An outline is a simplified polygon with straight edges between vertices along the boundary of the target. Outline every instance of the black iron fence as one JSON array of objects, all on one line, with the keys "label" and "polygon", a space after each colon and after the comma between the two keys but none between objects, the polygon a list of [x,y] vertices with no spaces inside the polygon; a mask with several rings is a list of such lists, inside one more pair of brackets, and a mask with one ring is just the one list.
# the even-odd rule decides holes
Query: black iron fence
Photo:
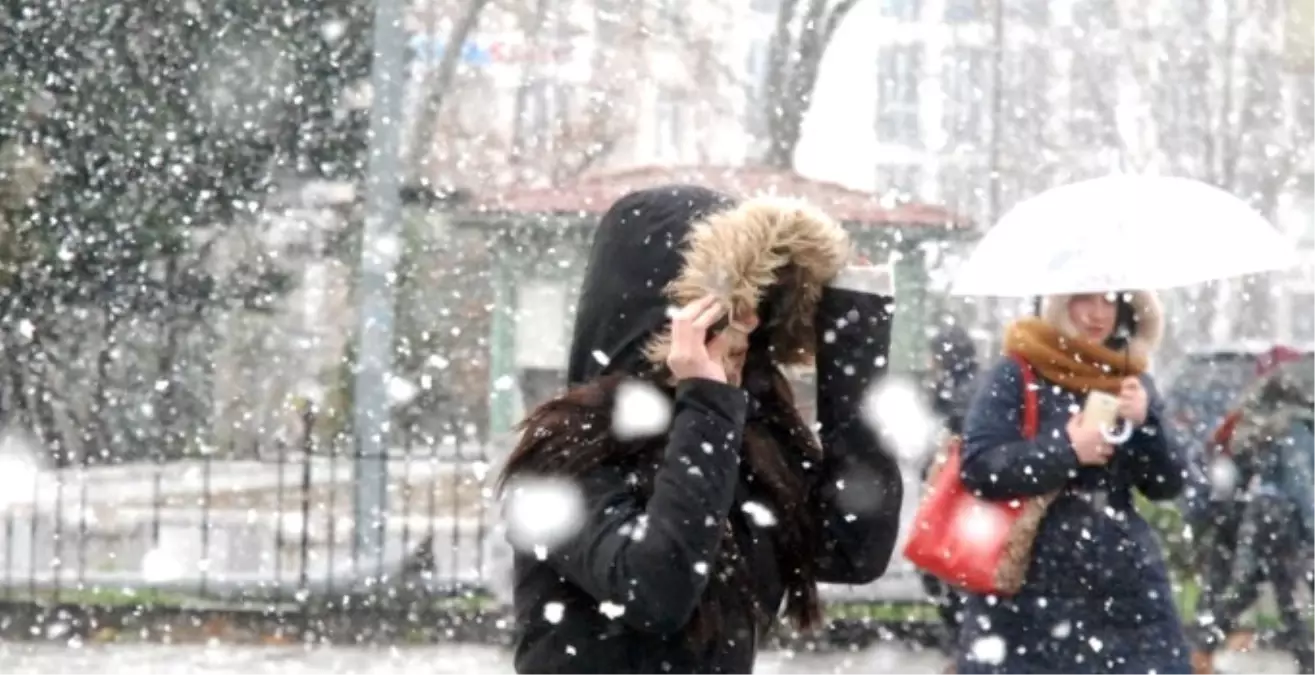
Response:
[{"label": "black iron fence", "polygon": [[[0,455],[0,637],[116,638],[125,635],[173,639],[300,640],[362,641],[451,640],[507,641],[510,552],[500,532],[492,487],[500,454],[483,442],[410,438],[384,456],[362,459],[351,444],[317,448],[309,419],[300,445],[239,457],[204,453],[189,459],[44,468],[35,456]],[[387,500],[380,551],[362,550],[356,540],[355,478],[363,460],[383,463]],[[883,626],[882,631],[916,630],[929,615],[925,606],[893,608],[868,604],[837,608],[832,633],[851,643],[859,634],[878,635],[862,626]]]},{"label": "black iron fence", "polygon": [[[38,457],[12,452],[0,458],[0,601],[43,605],[262,608],[280,610],[366,602],[414,607],[428,603],[493,608],[488,561],[494,515],[487,486],[492,465],[483,444],[459,441],[406,444],[382,456],[363,459],[346,447],[315,449],[308,422],[301,447],[284,447],[253,460],[201,454],[191,459],[45,468]],[[362,461],[381,462],[387,474],[381,551],[362,551],[355,536],[354,477]]]}]

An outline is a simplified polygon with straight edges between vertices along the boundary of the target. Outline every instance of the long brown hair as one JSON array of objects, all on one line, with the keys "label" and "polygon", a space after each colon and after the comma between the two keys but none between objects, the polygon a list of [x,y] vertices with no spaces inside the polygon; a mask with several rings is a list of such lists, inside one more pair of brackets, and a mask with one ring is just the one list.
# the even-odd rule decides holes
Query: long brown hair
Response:
[{"label": "long brown hair", "polygon": [[[789,383],[767,354],[752,349],[745,367],[745,386],[756,402],[744,435],[742,477],[760,492],[778,521],[772,531],[785,593],[785,614],[799,631],[813,630],[821,623],[821,606],[816,581],[819,538],[813,475],[821,459],[821,448],[796,408]],[[502,469],[496,488],[502,493],[513,478],[529,475],[581,476],[602,464],[622,466],[640,479],[629,487],[644,501],[652,495],[652,481],[665,450],[665,437],[622,442],[610,436],[610,418],[618,386],[632,374],[614,373],[571,389],[534,409],[520,425],[521,436]],[[765,628],[774,617],[776,608],[761,608],[732,526],[733,518],[723,528],[722,543],[711,583],[688,626],[686,635],[701,644],[720,636],[730,606],[752,614],[754,622]],[[654,372],[640,377],[670,393],[665,372]]]}]

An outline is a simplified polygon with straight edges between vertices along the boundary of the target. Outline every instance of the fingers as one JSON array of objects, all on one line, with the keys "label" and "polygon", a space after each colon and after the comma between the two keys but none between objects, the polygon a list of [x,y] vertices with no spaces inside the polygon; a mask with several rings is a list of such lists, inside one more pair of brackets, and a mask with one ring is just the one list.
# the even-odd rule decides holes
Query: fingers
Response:
[{"label": "fingers", "polygon": [[710,297],[703,300],[708,301],[707,305],[698,315],[693,322],[693,327],[697,330],[700,337],[704,337],[708,329],[712,327],[725,313],[725,310],[721,304],[716,298]]},{"label": "fingers", "polygon": [[732,339],[728,331],[723,331],[715,336],[707,342],[706,348],[709,359],[719,363],[723,361],[729,351],[732,344]]},{"label": "fingers", "polygon": [[[707,328],[711,323],[707,323],[700,327],[696,325],[710,309],[716,306],[718,300],[712,296],[706,296],[679,309],[672,317],[672,337],[673,347],[677,345],[684,346],[689,345],[696,341],[701,343]],[[715,317],[710,321],[716,321]]]}]

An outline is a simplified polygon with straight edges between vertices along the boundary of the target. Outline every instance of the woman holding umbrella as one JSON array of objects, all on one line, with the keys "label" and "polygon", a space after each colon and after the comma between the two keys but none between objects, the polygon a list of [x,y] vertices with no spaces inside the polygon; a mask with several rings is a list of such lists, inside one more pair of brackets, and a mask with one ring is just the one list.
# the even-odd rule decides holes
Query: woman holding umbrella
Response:
[{"label": "woman holding umbrella", "polygon": [[[1015,321],[1004,333],[1005,350],[1011,355],[986,372],[965,420],[961,480],[987,500],[1015,500],[1055,494],[1037,530],[1021,592],[1009,598],[968,594],[959,643],[958,672],[1190,672],[1189,656],[1168,575],[1154,532],[1133,507],[1134,489],[1155,500],[1173,499],[1182,491],[1184,464],[1180,451],[1160,425],[1161,401],[1145,368],[1162,332],[1162,313],[1153,293],[1142,292],[1053,296],[1043,300],[1041,316]],[[1083,417],[1082,404],[1095,391],[1116,397],[1118,415],[1135,429],[1122,445],[1111,444],[1099,423]],[[1026,440],[1019,429],[1024,367],[1031,368],[1038,387],[1039,434]]]},{"label": "woman holding umbrella", "polygon": [[[955,278],[955,295],[1043,298],[1037,314],[1008,326],[1004,338],[1005,357],[984,373],[965,421],[958,477],[964,487],[986,501],[1019,505],[1035,517],[1006,524],[1008,532],[984,532],[981,527],[946,530],[983,541],[1005,542],[993,573],[1022,582],[994,595],[967,594],[957,662],[959,672],[1191,672],[1190,653],[1174,603],[1167,570],[1153,531],[1133,507],[1134,490],[1153,500],[1172,500],[1183,490],[1187,468],[1182,451],[1162,422],[1162,402],[1146,369],[1163,332],[1165,317],[1153,291],[1284,268],[1296,261],[1283,237],[1240,199],[1211,186],[1184,178],[1115,175],[1057,187],[1016,205],[988,232]],[[1121,417],[1123,434],[1111,435],[1108,423]],[[1175,250],[1173,263],[1163,260],[1165,250]]]}]

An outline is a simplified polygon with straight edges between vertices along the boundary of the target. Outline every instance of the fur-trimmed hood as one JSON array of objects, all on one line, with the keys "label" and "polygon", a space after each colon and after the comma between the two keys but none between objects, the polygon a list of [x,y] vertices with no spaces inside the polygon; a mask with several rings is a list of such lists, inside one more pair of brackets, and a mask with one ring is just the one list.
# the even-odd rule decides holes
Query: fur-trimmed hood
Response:
[{"label": "fur-trimmed hood", "polygon": [[670,347],[668,329],[670,310],[710,293],[725,299],[734,313],[757,307],[765,296],[771,295],[770,317],[759,330],[767,330],[775,360],[784,365],[810,364],[816,351],[813,315],[824,286],[850,262],[852,247],[843,227],[820,210],[801,201],[777,198],[752,198],[739,203],[725,195],[695,186],[675,185],[635,191],[618,200],[601,219],[590,254],[573,333],[568,380],[573,386],[610,372],[634,372],[664,363]]},{"label": "fur-trimmed hood", "polygon": [[[1133,312],[1134,324],[1132,334],[1128,341],[1128,349],[1130,354],[1144,358],[1149,363],[1162,341],[1165,329],[1165,322],[1163,306],[1155,292],[1140,290],[1131,292],[1130,306]],[[1041,318],[1068,337],[1078,337],[1080,333],[1069,317],[1067,306],[1073,295],[1053,295],[1043,298],[1041,306]]]},{"label": "fur-trimmed hood", "polygon": [[[709,294],[722,297],[734,316],[755,309],[769,292],[773,305],[765,326],[771,333],[769,339],[775,361],[784,365],[810,365],[816,353],[814,314],[823,289],[849,262],[851,251],[850,239],[841,226],[820,210],[799,200],[775,198],[755,198],[696,223],[688,237],[681,274],[668,286],[668,295],[676,306],[683,306]],[[647,354],[652,363],[663,363],[670,349],[670,334],[664,331],[649,344]]]}]

